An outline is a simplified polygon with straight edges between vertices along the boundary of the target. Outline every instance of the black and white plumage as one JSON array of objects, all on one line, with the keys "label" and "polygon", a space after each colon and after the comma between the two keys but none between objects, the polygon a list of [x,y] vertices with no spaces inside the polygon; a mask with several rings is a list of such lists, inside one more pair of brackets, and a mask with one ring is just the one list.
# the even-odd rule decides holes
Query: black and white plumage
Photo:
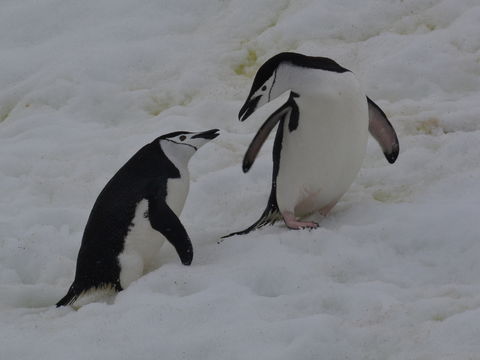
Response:
[{"label": "black and white plumage", "polygon": [[75,278],[65,297],[58,302],[57,306],[70,305],[81,306],[82,302],[94,301],[105,293],[110,294],[125,288],[133,281],[139,278],[146,270],[150,270],[165,239],[174,246],[183,264],[190,265],[193,257],[193,248],[189,237],[178,217],[183,209],[189,187],[188,161],[198,148],[218,136],[218,129],[195,133],[182,131],[167,134],[159,137],[143,147],[123,166],[117,172],[100,193],[92,209],[85,228],[77,260]]},{"label": "black and white plumage", "polygon": [[246,233],[283,218],[287,227],[294,229],[318,227],[317,223],[297,220],[318,211],[322,214],[328,213],[350,186],[361,166],[366,150],[368,132],[378,141],[389,163],[395,162],[399,152],[399,144],[395,131],[382,110],[364,93],[352,72],[330,59],[286,52],[278,54],[264,63],[257,72],[247,99],[240,110],[239,119],[244,122],[256,109],[289,91],[288,100],[268,117],[256,134],[244,156],[243,171],[247,173],[271,130],[278,124],[273,150],[273,170],[271,191],[267,206],[259,220],[245,230],[230,234],[224,237]]}]

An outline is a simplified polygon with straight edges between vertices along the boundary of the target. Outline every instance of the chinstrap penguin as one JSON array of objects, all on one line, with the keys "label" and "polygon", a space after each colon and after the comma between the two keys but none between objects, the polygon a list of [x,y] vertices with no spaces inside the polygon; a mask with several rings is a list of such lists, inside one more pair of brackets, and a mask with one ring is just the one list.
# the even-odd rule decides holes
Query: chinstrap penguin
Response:
[{"label": "chinstrap penguin", "polygon": [[202,132],[192,132],[178,131],[161,136],[143,147],[123,166],[117,172],[100,193],[92,209],[85,228],[77,260],[75,278],[66,295],[57,303],[57,307],[67,305],[81,306],[86,303],[122,290],[148,270],[152,270],[160,248],[166,239],[174,246],[183,264],[190,265],[193,257],[192,243],[184,227],[178,218],[183,208],[189,188],[188,162],[192,156],[200,147],[218,136],[218,129],[213,129]]},{"label": "chinstrap penguin", "polygon": [[365,95],[353,73],[329,58],[305,56],[301,54],[285,52],[272,57],[258,69],[249,94],[239,113],[239,120],[244,121],[258,108],[288,92],[288,100],[268,117],[255,135],[244,156],[243,172],[249,171],[261,147],[274,127],[278,125],[273,147],[273,171],[271,191],[266,208],[258,221],[243,231],[235,232],[223,237],[242,234],[283,219],[287,227],[292,229],[315,228],[319,225],[315,222],[298,220],[315,212],[326,215],[350,186],[359,170],[366,152],[368,132],[376,139],[389,163],[394,163],[399,153],[399,144],[395,131],[382,110],[369,98]]}]

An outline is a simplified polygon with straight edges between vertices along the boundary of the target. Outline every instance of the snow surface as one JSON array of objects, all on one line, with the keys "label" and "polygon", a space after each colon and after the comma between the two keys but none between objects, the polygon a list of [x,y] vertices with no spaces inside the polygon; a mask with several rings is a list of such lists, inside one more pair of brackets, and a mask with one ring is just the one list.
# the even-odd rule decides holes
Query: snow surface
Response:
[{"label": "snow surface", "polygon": [[[0,359],[480,359],[480,219],[480,4],[478,0],[145,0],[2,0],[0,18]],[[368,93],[388,114],[399,135],[401,151],[397,164],[388,165],[376,143],[371,138],[364,164],[353,186],[332,212],[315,231],[289,231],[280,224],[217,244],[220,236],[251,224],[263,211],[269,192],[272,139],[267,143],[249,174],[243,176],[240,165],[243,153],[262,119],[236,120],[257,68],[280,50],[331,57],[356,73]],[[96,196],[115,171],[140,147],[159,135],[175,130],[199,130],[219,127],[223,134],[200,150],[191,161],[192,184],[182,218],[196,249],[192,267],[183,267],[170,245],[163,245],[160,268],[142,277],[118,295],[112,304],[93,303],[78,310],[53,308],[73,280],[76,258],[85,223]]]}]

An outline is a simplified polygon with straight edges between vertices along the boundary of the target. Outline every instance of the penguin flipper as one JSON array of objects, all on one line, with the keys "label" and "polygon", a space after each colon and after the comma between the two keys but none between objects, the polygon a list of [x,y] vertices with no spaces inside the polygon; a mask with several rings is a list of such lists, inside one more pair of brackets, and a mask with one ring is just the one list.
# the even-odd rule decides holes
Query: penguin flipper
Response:
[{"label": "penguin flipper", "polygon": [[289,129],[291,131],[295,130],[298,125],[298,119],[299,115],[298,107],[293,99],[299,95],[291,91],[288,101],[269,116],[265,122],[262,125],[251,142],[245,154],[242,166],[243,172],[248,172],[256,158],[260,150],[270,133],[280,120],[285,119],[286,116],[290,114]]},{"label": "penguin flipper", "polygon": [[386,158],[389,163],[394,163],[398,157],[399,151],[399,142],[395,131],[382,109],[369,98],[367,96],[369,115],[369,132],[374,137],[381,147]]},{"label": "penguin flipper", "polygon": [[193,257],[193,247],[189,237],[184,227],[177,216],[163,199],[157,197],[155,198],[148,199],[148,214],[150,223],[152,228],[160,232],[175,248],[181,260],[182,264],[187,265],[191,264]]}]

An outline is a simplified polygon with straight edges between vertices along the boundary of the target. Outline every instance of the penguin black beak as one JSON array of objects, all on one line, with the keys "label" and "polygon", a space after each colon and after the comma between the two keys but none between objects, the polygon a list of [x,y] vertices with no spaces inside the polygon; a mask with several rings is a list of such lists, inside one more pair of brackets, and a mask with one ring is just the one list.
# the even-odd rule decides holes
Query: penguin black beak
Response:
[{"label": "penguin black beak", "polygon": [[211,140],[215,138],[219,135],[219,129],[212,129],[202,132],[195,134],[197,135],[192,136],[192,139],[197,138],[201,138]]},{"label": "penguin black beak", "polygon": [[261,97],[262,96],[258,96],[254,98],[247,101],[242,107],[239,113],[238,117],[240,121],[243,121],[247,119],[256,109],[258,103]]}]

